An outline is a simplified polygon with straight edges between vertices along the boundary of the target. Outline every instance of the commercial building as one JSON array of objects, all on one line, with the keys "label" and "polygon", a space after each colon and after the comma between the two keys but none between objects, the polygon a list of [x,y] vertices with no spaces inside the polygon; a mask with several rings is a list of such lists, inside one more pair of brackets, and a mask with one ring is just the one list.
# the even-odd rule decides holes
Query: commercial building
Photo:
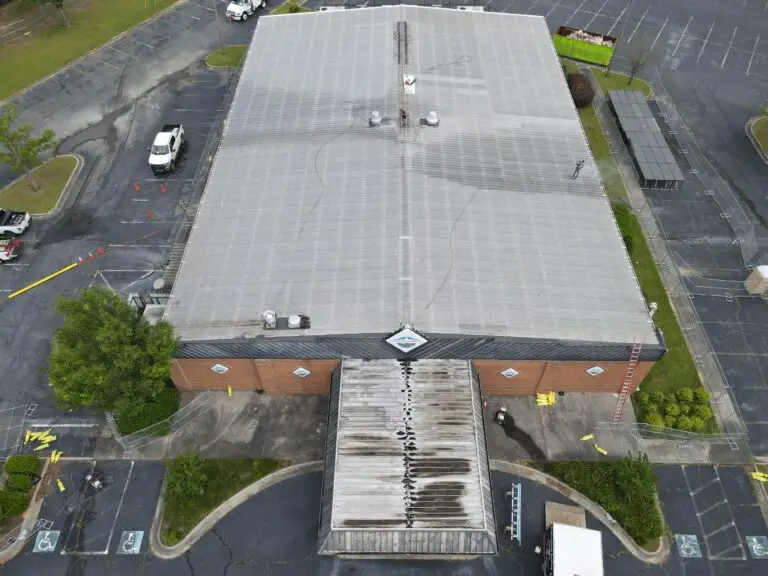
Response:
[{"label": "commercial building", "polygon": [[[480,404],[480,394],[632,391],[664,351],[626,253],[543,18],[409,6],[390,6],[261,18],[248,52],[225,129],[165,315],[181,339],[172,370],[174,383],[182,390],[257,390],[273,394],[330,394],[330,415],[319,551],[331,554],[493,554],[496,544]],[[625,378],[632,357],[631,383]]]}]

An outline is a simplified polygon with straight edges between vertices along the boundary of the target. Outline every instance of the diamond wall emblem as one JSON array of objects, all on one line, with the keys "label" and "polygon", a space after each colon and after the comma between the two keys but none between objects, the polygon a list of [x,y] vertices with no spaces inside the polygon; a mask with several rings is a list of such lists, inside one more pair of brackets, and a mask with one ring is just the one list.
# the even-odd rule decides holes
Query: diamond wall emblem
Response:
[{"label": "diamond wall emblem", "polygon": [[217,363],[210,367],[211,371],[212,371],[218,374],[224,374],[230,370],[229,368],[221,364]]},{"label": "diamond wall emblem", "polygon": [[293,374],[301,378],[305,378],[311,374],[311,371],[304,368],[300,366],[295,371],[294,369]]},{"label": "diamond wall emblem", "polygon": [[601,367],[599,366],[594,366],[586,370],[587,373],[592,376],[597,376],[601,374],[606,371]]},{"label": "diamond wall emblem", "polygon": [[516,370],[512,368],[509,368],[499,373],[503,376],[507,378],[511,378],[519,374],[520,373]]},{"label": "diamond wall emblem", "polygon": [[387,343],[399,350],[406,353],[412,351],[428,342],[428,340],[407,326],[406,326],[385,340]]}]

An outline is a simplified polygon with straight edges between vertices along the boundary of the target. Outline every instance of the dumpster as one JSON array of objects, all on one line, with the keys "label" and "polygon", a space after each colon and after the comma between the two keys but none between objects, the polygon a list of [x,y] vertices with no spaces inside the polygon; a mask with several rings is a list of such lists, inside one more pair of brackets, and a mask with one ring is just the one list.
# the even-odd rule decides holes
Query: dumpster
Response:
[{"label": "dumpster", "polygon": [[553,42],[558,55],[572,59],[598,65],[607,66],[612,58],[617,39],[613,37],[597,33],[564,26],[559,26],[553,38]]}]

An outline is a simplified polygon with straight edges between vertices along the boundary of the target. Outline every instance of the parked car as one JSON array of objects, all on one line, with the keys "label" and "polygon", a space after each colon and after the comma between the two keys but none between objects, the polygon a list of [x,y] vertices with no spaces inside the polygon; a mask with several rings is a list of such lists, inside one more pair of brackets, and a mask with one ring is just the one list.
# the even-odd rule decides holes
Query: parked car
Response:
[{"label": "parked car", "polygon": [[14,211],[0,208],[0,237],[14,237],[23,234],[28,228],[31,222],[31,218],[30,214],[26,212]]},{"label": "parked car", "polygon": [[267,0],[232,0],[227,7],[226,12],[226,17],[230,20],[239,20],[244,22],[258,9],[264,9],[267,5]]},{"label": "parked car", "polygon": [[174,171],[182,149],[184,144],[184,131],[182,125],[178,124],[166,124],[156,136],[152,145],[148,150],[150,151],[149,164],[155,174]]}]

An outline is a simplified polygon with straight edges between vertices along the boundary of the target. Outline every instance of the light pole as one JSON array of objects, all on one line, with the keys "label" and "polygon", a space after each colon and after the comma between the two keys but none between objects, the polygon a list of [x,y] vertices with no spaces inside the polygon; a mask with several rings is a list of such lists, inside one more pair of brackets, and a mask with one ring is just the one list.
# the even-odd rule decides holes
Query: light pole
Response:
[{"label": "light pole", "polygon": [[216,24],[220,42],[220,49],[224,47],[222,34],[219,20],[217,7],[216,0],[211,0],[215,16]]},{"label": "light pole", "polygon": [[625,12],[624,20],[622,24],[621,32],[617,38],[617,41],[614,47],[614,55],[609,62],[606,69],[606,76],[610,73],[610,69],[618,47],[619,40],[623,40],[628,19],[629,14],[631,10],[634,0],[629,0],[629,3]]}]

